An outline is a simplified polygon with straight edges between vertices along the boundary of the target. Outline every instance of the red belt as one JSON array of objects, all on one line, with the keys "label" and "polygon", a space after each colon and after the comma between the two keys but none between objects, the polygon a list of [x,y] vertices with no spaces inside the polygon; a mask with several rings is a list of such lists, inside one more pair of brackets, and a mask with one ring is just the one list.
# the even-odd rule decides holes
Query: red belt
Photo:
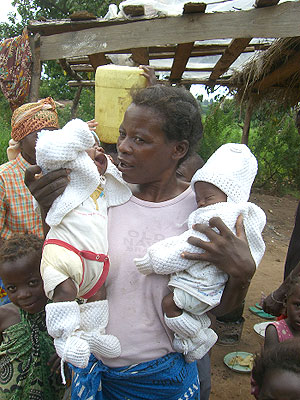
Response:
[{"label": "red belt", "polygon": [[58,239],[45,239],[43,247],[48,244],[55,244],[59,246],[63,247],[75,253],[80,257],[82,264],[83,270],[83,274],[81,282],[79,288],[82,284],[84,279],[85,270],[84,259],[101,262],[103,263],[103,270],[101,275],[99,279],[91,290],[81,297],[87,299],[93,296],[100,288],[104,283],[107,277],[109,269],[109,258],[106,254],[96,253],[90,251],[84,250],[79,250],[73,246],[65,242]]}]

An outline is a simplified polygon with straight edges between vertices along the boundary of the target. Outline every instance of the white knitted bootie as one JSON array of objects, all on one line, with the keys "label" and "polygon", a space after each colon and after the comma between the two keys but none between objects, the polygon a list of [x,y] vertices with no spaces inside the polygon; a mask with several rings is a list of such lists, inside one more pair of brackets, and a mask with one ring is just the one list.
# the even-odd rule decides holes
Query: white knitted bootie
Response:
[{"label": "white knitted bootie", "polygon": [[[209,328],[205,328],[207,329],[204,329],[203,333],[206,337],[206,338],[203,342],[202,335],[199,339],[199,341],[197,344],[197,340],[191,340],[190,346],[188,346],[192,349],[186,353],[185,356],[185,360],[189,363],[193,362],[196,360],[203,358],[204,355],[208,353],[208,352],[213,346],[216,342],[218,338],[217,334],[215,333],[213,329]],[[194,347],[194,349],[191,348]]]},{"label": "white knitted bootie", "polygon": [[82,330],[81,337],[85,339],[89,344],[91,352],[98,360],[102,357],[111,358],[119,357],[121,353],[121,348],[119,340],[114,336],[105,334],[106,325],[107,327],[109,312],[107,299],[101,301],[91,302],[80,305],[80,330]]},{"label": "white knitted bootie", "polygon": [[209,327],[211,323],[210,319],[204,314],[200,316],[193,316],[183,310],[181,315],[171,318],[167,317],[166,314],[164,316],[165,322],[168,327],[175,333],[181,337],[186,338],[190,338],[196,336],[200,329]]},{"label": "white knitted bootie", "polygon": [[167,326],[175,333],[174,335],[173,346],[174,350],[185,355],[186,362],[192,362],[203,357],[209,350],[217,340],[217,336],[213,330],[209,328],[211,322],[209,317],[205,314],[199,316],[193,315],[193,316],[183,310],[182,315],[172,318],[168,318],[165,314],[165,321]]},{"label": "white knitted bootie", "polygon": [[79,368],[84,368],[87,366],[90,355],[90,347],[86,340],[82,339],[78,331],[80,324],[80,312],[79,305],[74,301],[69,302],[59,302],[47,304],[45,308],[46,312],[46,323],[48,332],[54,339],[54,343],[57,353],[62,360],[62,362],[66,361]]}]

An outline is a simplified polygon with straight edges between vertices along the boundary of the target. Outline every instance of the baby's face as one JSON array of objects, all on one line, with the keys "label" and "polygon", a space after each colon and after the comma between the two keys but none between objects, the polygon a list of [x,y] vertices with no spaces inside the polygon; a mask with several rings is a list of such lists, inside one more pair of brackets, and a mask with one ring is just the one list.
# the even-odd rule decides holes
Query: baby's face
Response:
[{"label": "baby's face", "polygon": [[218,188],[212,184],[205,182],[201,181],[197,181],[194,186],[196,197],[197,207],[199,208],[204,207],[215,204],[219,202],[225,202],[227,201],[227,197],[225,193],[223,192]]},{"label": "baby's face", "polygon": [[97,168],[100,175],[103,175],[105,172],[107,168],[107,157],[105,156],[103,148],[99,146],[99,145],[95,143],[93,147],[88,150],[87,151],[87,152],[90,157],[94,162]]}]

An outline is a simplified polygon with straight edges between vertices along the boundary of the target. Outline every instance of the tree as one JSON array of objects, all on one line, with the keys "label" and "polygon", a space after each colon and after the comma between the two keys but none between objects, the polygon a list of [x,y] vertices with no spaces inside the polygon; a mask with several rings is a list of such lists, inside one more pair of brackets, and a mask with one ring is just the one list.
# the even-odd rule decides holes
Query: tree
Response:
[{"label": "tree", "polygon": [[102,17],[107,13],[109,4],[113,3],[119,5],[121,0],[112,1],[106,0],[13,0],[11,5],[15,6],[21,18],[21,22],[16,22],[16,13],[9,13],[9,23],[0,23],[0,39],[12,37],[20,34],[25,26],[26,26],[29,20],[37,20],[42,18],[53,19],[61,19],[68,18],[73,12],[85,10],[93,14],[97,17]]},{"label": "tree", "polygon": [[[93,14],[97,17],[103,16],[107,13],[109,4],[113,3],[119,5],[121,0],[114,1],[104,0],[17,0],[13,0],[12,5],[15,6],[21,17],[21,21],[16,23],[16,13],[9,13],[9,23],[0,23],[0,40],[12,37],[19,35],[30,20],[38,20],[42,18],[51,19],[63,19],[67,18],[75,11],[81,11],[85,10]],[[75,98],[76,88],[70,88],[68,84],[69,78],[63,70],[58,62],[54,61],[46,61],[43,65],[40,89],[40,97],[52,96],[56,100],[62,99],[66,100]],[[92,105],[94,100],[94,95],[92,90],[86,90],[87,93],[90,93],[91,100],[90,109],[93,109]],[[82,74],[83,79],[92,78],[87,74]]]}]

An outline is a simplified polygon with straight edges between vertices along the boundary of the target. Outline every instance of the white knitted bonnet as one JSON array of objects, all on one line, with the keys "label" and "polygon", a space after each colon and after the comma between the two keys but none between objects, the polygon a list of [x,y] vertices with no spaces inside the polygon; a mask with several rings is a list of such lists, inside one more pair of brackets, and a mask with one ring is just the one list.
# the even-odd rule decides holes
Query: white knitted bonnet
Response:
[{"label": "white knitted bonnet", "polygon": [[100,182],[100,176],[97,168],[93,161],[85,151],[94,145],[95,139],[87,124],[79,119],[74,119],[67,123],[62,129],[53,131],[42,130],[38,134],[38,138],[36,146],[36,158],[37,164],[41,167],[43,174],[60,168],[67,168],[71,170],[70,177],[70,181],[64,192],[53,203],[47,214],[46,223],[51,227],[59,224],[64,216],[88,198],[96,189]]},{"label": "white knitted bonnet", "polygon": [[247,146],[243,144],[228,143],[219,147],[212,155],[201,169],[197,170],[192,179],[191,184],[194,190],[194,184],[198,181],[202,181],[210,183],[214,185],[224,192],[227,196],[227,201],[231,201],[236,203],[241,202],[247,202],[249,198],[252,185],[257,172],[257,161],[255,157]]}]

